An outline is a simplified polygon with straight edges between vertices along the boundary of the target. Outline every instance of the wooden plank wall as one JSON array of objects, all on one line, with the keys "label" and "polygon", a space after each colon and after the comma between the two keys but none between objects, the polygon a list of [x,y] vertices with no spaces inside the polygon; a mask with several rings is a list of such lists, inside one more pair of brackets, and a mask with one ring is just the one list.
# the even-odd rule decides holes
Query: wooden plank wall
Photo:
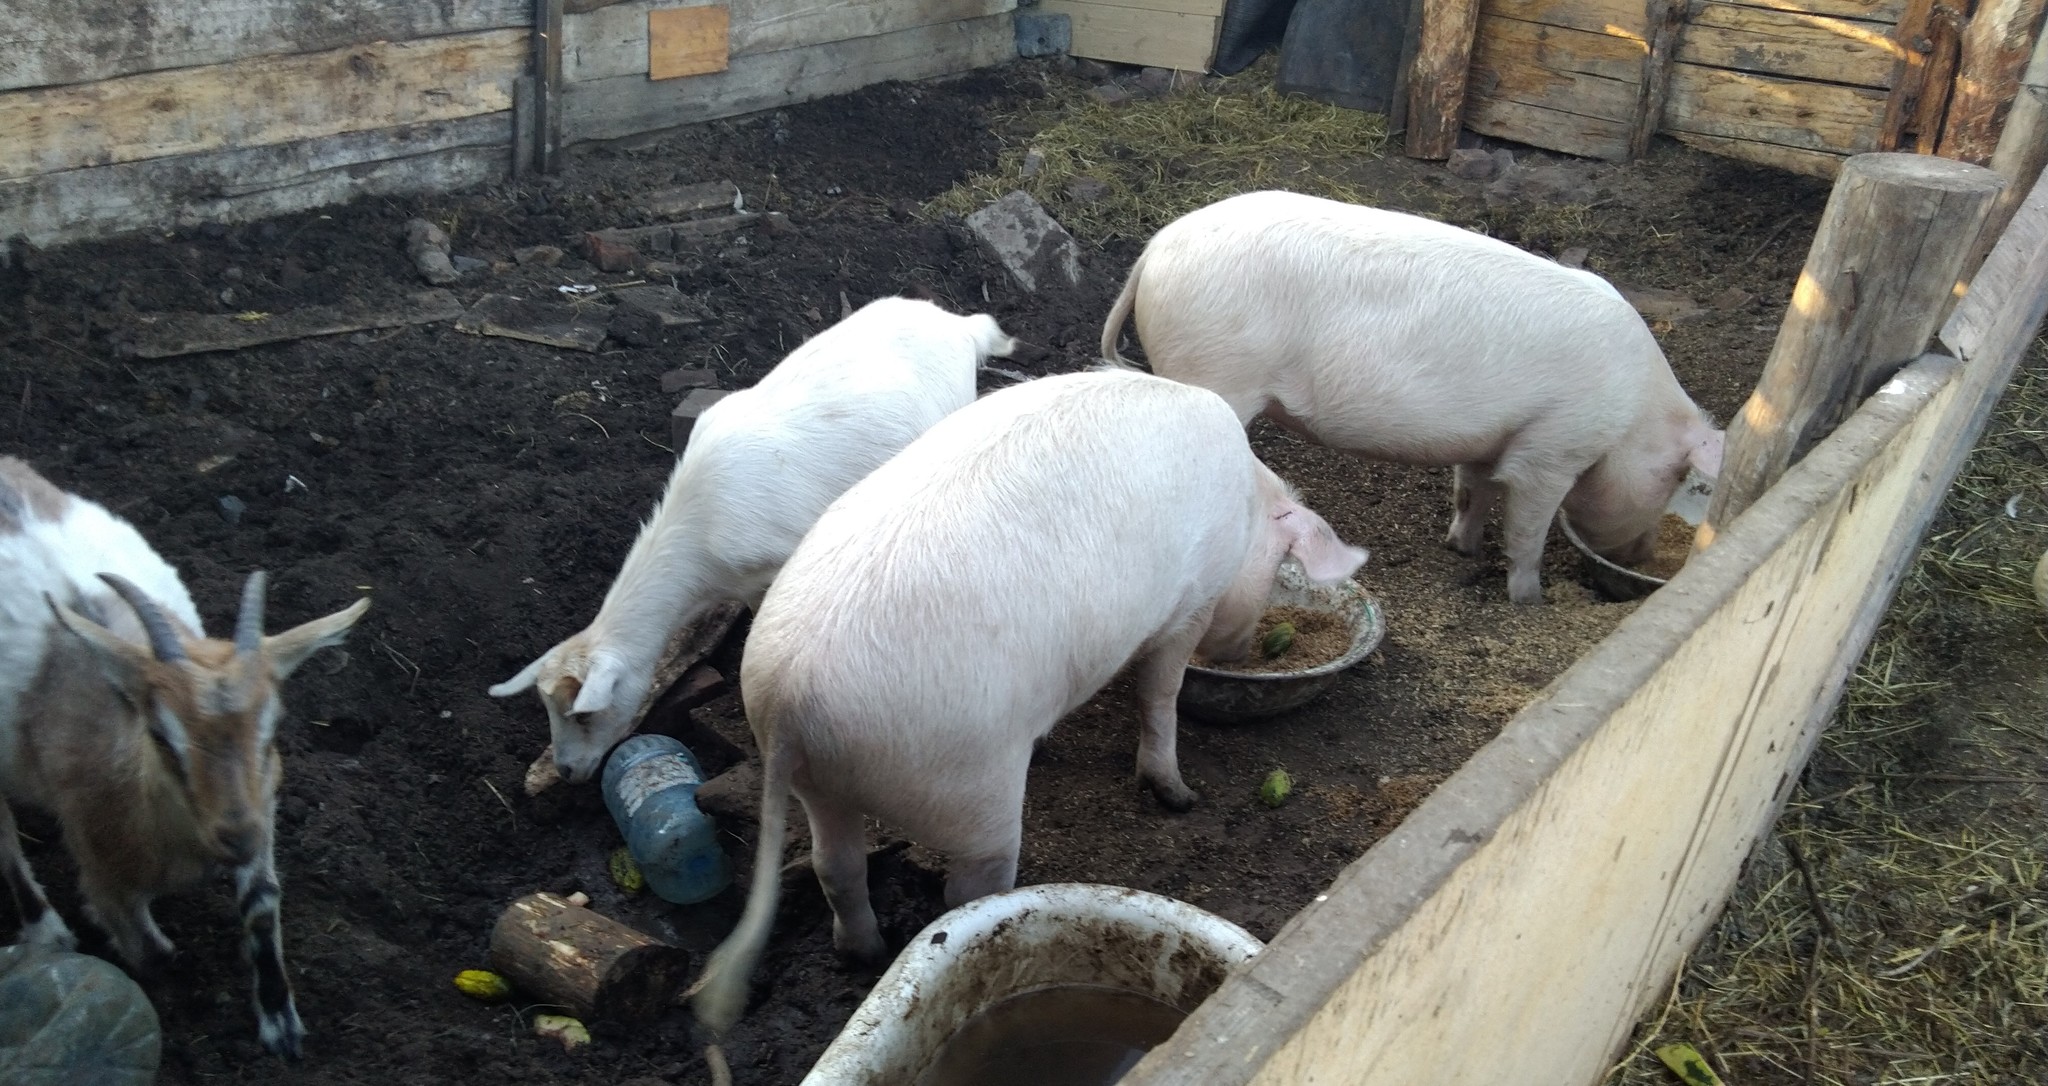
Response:
[{"label": "wooden plank wall", "polygon": [[1467,90],[1466,126],[1474,131],[1587,157],[1615,159],[1627,158],[1631,126],[1643,80],[1643,62],[1648,53],[1646,8],[1643,0],[1482,0],[1480,23]]},{"label": "wooden plank wall", "polygon": [[456,5],[375,0],[339,7],[323,0],[142,0],[114,6],[101,0],[48,0],[37,5],[0,5],[0,234],[47,245],[135,230],[252,219],[370,194],[449,189],[504,175],[510,164],[512,85],[527,63],[531,0],[484,0]]},{"label": "wooden plank wall", "polygon": [[565,141],[614,138],[792,104],[887,80],[928,78],[995,64],[1016,56],[1012,15],[1017,0],[729,0],[729,65],[724,71],[657,81],[649,80],[648,11],[699,4],[703,0],[631,0],[565,15],[561,114]]},{"label": "wooden plank wall", "polygon": [[1213,60],[1226,0],[1042,0],[1045,13],[1069,15],[1072,27],[1071,55],[1115,62],[1160,67],[1205,73]]}]

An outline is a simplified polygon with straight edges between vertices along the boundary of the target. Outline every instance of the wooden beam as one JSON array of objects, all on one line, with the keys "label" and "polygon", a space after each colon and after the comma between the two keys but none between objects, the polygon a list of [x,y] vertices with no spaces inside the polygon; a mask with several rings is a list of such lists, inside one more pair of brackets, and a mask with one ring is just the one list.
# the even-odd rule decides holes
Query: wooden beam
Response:
[{"label": "wooden beam", "polygon": [[175,313],[138,316],[134,344],[138,358],[153,359],[227,350],[298,339],[451,320],[462,314],[462,306],[451,291],[433,288],[389,303],[360,303],[331,306],[317,305],[280,313],[217,314]]},{"label": "wooden beam", "polygon": [[1565,27],[1590,33],[1610,35],[1634,42],[1640,55],[1647,47],[1649,24],[1644,0],[1484,0],[1483,15],[1555,27]]},{"label": "wooden beam", "polygon": [[1475,97],[1468,108],[1466,127],[1477,133],[1508,139],[1583,157],[1615,161],[1625,159],[1628,153],[1629,127],[1626,121],[1597,118],[1549,107],[1527,104],[1494,97]]},{"label": "wooden beam", "polygon": [[1887,84],[1889,90],[1875,150],[1894,151],[1902,145],[1906,129],[1918,107],[1919,98],[1925,85],[1929,55],[1933,50],[1933,41],[1927,34],[1935,0],[1908,0],[1890,35],[1894,63]]},{"label": "wooden beam", "polygon": [[380,41],[402,41],[528,25],[527,0],[467,0],[461,3],[423,3],[416,0],[356,0],[343,6],[320,0],[124,0],[110,19],[106,6],[67,0],[63,2],[0,4],[0,90],[87,83],[144,72],[203,67],[268,55],[310,53]]},{"label": "wooden beam", "polygon": [[1831,179],[1836,176],[1848,156],[1844,154],[1789,147],[1778,144],[1684,132],[1667,133],[1681,143],[1718,156],[1765,165],[1803,175]]},{"label": "wooden beam", "polygon": [[1406,135],[1406,155],[1425,160],[1444,160],[1456,145],[1465,110],[1466,85],[1478,28],[1480,0],[1424,0],[1422,30],[1414,67],[1410,77]]},{"label": "wooden beam", "polygon": [[410,42],[387,42],[302,55],[257,58],[201,68],[129,76],[84,86],[0,92],[0,179],[232,148],[244,148],[498,112],[511,108],[511,84],[523,64],[525,31],[488,31]]},{"label": "wooden beam", "polygon": [[1642,59],[1636,104],[1632,115],[1628,157],[1639,158],[1647,154],[1651,141],[1660,128],[1669,87],[1671,67],[1679,51],[1680,40],[1685,29],[1690,0],[1649,0],[1646,6],[1649,23],[1648,46]]},{"label": "wooden beam", "polygon": [[1700,3],[1688,25],[1677,59],[1690,63],[1796,78],[1880,88],[1890,87],[1895,65],[1895,45],[1890,39],[1892,27],[1879,22],[1815,16],[1801,12],[1753,8],[1730,3]]},{"label": "wooden beam", "polygon": [[1663,123],[1669,135],[1693,133],[1815,151],[1859,153],[1873,149],[1886,102],[1884,92],[1863,88],[1795,80],[1682,63],[1675,63]]},{"label": "wooden beam", "polygon": [[1913,148],[1917,153],[1931,155],[1938,145],[1941,125],[1953,87],[1953,78],[1960,51],[1961,29],[1964,16],[1958,8],[1937,2],[1930,12],[1926,35],[1929,45],[1920,88],[1911,114],[1905,123],[1905,134],[1913,136]]},{"label": "wooden beam", "polygon": [[1872,154],[1849,158],[1839,176],[1758,387],[1728,428],[1725,460],[1695,545],[1702,551],[1797,460],[1905,362],[1921,354],[1945,312],[1979,228],[2004,180],[1982,167],[1912,155]]},{"label": "wooden beam", "polygon": [[541,173],[550,174],[558,171],[565,132],[562,120],[563,96],[564,0],[535,0],[534,28],[532,39],[533,117],[535,129],[532,139],[534,169]]},{"label": "wooden beam", "polygon": [[2048,162],[2048,29],[2036,37],[2034,51],[2001,134],[1989,167],[2010,182],[1994,203],[1979,238],[1978,249],[1966,265],[1966,271],[1973,276],[1993,244],[2003,235],[2025,195],[2033,191]]},{"label": "wooden beam", "polygon": [[194,226],[204,222],[244,222],[373,195],[448,191],[504,177],[513,124],[509,111],[491,114],[241,149],[213,151],[86,168],[0,182],[0,237],[23,233],[40,246],[106,237],[128,231]]},{"label": "wooden beam", "polygon": [[[726,40],[729,55],[734,57],[873,36],[917,27],[994,15],[1013,10],[1017,0],[784,0],[770,3],[759,0],[733,0],[727,9],[729,22]],[[645,74],[651,70],[649,43],[650,19],[676,12],[700,12],[725,5],[719,0],[687,0],[681,7],[668,0],[631,0],[584,15],[569,15],[564,21],[564,77],[569,83]]]},{"label": "wooden beam", "polygon": [[1962,35],[1955,86],[1943,122],[1937,154],[1982,165],[1989,163],[1998,145],[2000,132],[2018,91],[2019,82],[2040,31],[2046,0],[1980,0]]},{"label": "wooden beam", "polygon": [[570,84],[564,89],[562,121],[565,140],[608,139],[778,107],[853,90],[879,81],[920,79],[994,65],[1016,56],[1011,16],[1005,14],[848,41],[734,58],[728,71],[681,80],[650,82],[644,74]]}]

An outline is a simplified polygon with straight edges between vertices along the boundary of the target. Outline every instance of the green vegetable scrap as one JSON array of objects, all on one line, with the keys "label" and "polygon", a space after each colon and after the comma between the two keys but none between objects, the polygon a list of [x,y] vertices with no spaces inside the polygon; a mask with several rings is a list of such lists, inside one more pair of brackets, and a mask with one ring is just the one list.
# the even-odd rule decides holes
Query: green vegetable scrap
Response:
[{"label": "green vegetable scrap", "polygon": [[610,854],[608,864],[610,876],[619,887],[629,893],[639,893],[646,887],[645,878],[627,847],[621,846]]},{"label": "green vegetable scrap", "polygon": [[1292,779],[1284,769],[1274,769],[1266,777],[1259,790],[1259,798],[1266,806],[1276,808],[1286,801],[1292,790]]}]

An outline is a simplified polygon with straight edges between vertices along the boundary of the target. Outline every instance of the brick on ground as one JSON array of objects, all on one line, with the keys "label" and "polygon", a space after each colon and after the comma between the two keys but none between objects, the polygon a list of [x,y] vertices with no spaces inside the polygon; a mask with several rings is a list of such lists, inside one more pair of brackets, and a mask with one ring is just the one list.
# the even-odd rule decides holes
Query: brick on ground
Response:
[{"label": "brick on ground", "polygon": [[690,392],[671,412],[671,444],[677,455],[681,454],[697,421],[705,411],[731,393],[727,391],[708,388],[699,388]]}]

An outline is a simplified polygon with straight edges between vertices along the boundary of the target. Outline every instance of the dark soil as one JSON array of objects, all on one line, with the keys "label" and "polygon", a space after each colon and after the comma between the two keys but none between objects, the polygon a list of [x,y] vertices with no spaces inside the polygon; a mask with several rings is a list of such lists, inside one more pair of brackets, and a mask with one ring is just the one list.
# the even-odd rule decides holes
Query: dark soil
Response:
[{"label": "dark soil", "polygon": [[[265,223],[210,227],[44,253],[0,278],[0,447],[129,518],[182,570],[212,629],[223,629],[247,571],[270,569],[273,629],[373,597],[347,647],[319,657],[290,682],[280,826],[287,955],[311,1035],[304,1064],[285,1069],[256,1046],[227,885],[159,903],[160,922],[182,949],[176,969],[151,987],[167,1033],[162,1081],[338,1084],[706,1082],[708,1075],[686,1012],[634,1032],[593,1024],[596,1043],[572,1055],[531,1033],[523,1006],[484,1006],[456,993],[454,973],[483,964],[489,928],[507,902],[535,889],[588,891],[596,909],[703,954],[737,918],[740,891],[689,909],[622,894],[604,874],[617,835],[594,789],[562,786],[529,800],[520,781],[547,736],[534,698],[495,701],[483,692],[589,619],[672,462],[659,374],[682,365],[712,366],[723,388],[744,388],[841,310],[891,292],[921,291],[954,308],[990,310],[1027,344],[1007,367],[1033,375],[1085,367],[1136,240],[1090,250],[1082,288],[1023,294],[955,223],[922,221],[918,205],[996,159],[990,115],[1039,92],[1050,71],[1021,66],[939,84],[885,86],[739,123],[719,123],[574,155],[562,177],[424,200],[377,199]],[[1449,474],[1361,463],[1260,427],[1257,446],[1346,537],[1374,548],[1366,582],[1388,605],[1386,644],[1318,704],[1256,727],[1182,727],[1182,767],[1205,800],[1189,815],[1168,815],[1131,781],[1136,722],[1120,686],[1079,712],[1044,744],[1033,768],[1020,880],[1125,884],[1190,900],[1267,937],[1629,609],[1593,601],[1560,539],[1546,569],[1549,608],[1510,606],[1497,553],[1472,563],[1439,546],[1449,515]],[[396,297],[421,287],[397,240],[408,217],[440,221],[462,255],[507,262],[513,249],[647,220],[633,199],[648,188],[727,177],[756,209],[786,211],[794,230],[709,241],[660,276],[709,301],[716,319],[681,329],[665,346],[576,353],[434,325],[151,362],[128,357],[137,317],[162,311],[236,312]],[[1671,329],[1665,339],[1682,382],[1724,419],[1753,384],[1823,199],[1824,185],[1663,147],[1649,161],[1609,173],[1607,206],[1569,217],[1536,205],[1483,206],[1476,187],[1402,158],[1368,164],[1388,205],[1429,209],[1546,252],[1588,244],[1594,269],[1622,281],[1707,295],[1735,286],[1760,298]],[[834,963],[824,902],[807,874],[791,877],[753,1007],[727,1047],[742,1084],[793,1083],[802,1076],[879,974]],[[875,863],[876,906],[891,937],[901,941],[942,912],[940,860],[913,847]],[[675,726],[715,773],[751,752],[743,717],[729,694]],[[559,267],[477,271],[455,288],[462,298],[649,277],[599,273],[572,256]],[[47,819],[26,819],[34,864],[72,917],[71,868]],[[1276,765],[1294,774],[1296,795],[1278,810],[1257,803],[1257,784]],[[734,823],[731,853],[743,868],[751,857],[751,827]],[[246,504],[237,524],[221,514],[224,495]]]}]

